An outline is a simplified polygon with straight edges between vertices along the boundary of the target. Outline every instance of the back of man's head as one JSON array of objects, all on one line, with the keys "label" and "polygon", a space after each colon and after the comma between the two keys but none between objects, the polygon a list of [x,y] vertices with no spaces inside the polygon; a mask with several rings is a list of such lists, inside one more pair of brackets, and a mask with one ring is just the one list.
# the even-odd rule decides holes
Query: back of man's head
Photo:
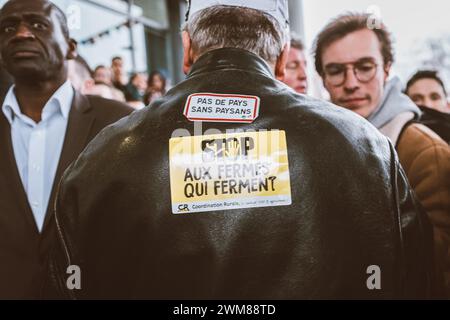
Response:
[{"label": "back of man's head", "polygon": [[184,27],[184,31],[188,32],[190,36],[193,54],[197,57],[211,50],[222,48],[237,48],[249,51],[257,55],[269,63],[275,63],[288,39],[288,30],[282,27],[275,18],[259,10],[244,7],[217,5],[198,11],[191,17]]}]

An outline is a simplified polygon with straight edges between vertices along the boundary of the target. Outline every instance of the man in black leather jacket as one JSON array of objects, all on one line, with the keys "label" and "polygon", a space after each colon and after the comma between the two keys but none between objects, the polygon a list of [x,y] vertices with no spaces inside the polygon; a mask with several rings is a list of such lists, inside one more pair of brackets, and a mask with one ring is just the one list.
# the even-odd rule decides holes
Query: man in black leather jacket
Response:
[{"label": "man in black leather jacket", "polygon": [[282,79],[288,46],[281,13],[263,12],[256,6],[249,8],[230,6],[207,6],[196,9],[194,0],[183,35],[185,80],[148,108],[135,113],[102,131],[64,175],[56,206],[58,241],[48,265],[52,282],[60,293],[73,298],[225,299],[382,298],[425,298],[430,296],[432,272],[432,239],[428,222],[416,202],[391,144],[364,119],[348,111],[296,93],[274,78]]}]

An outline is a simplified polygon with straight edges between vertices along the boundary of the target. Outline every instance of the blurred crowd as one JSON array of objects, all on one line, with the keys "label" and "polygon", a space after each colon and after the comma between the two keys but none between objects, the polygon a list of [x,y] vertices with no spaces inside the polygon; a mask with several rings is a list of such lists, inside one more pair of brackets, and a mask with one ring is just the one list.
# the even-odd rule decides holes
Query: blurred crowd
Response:
[{"label": "blurred crowd", "polygon": [[74,59],[69,61],[69,78],[75,89],[86,95],[96,95],[104,98],[111,99],[126,103],[135,109],[141,109],[152,102],[156,99],[163,96],[166,91],[166,77],[162,72],[155,70],[148,74],[139,72],[128,75],[124,68],[124,63],[122,57],[118,56],[112,58],[110,65],[98,65],[92,70],[89,65],[83,57],[79,55]]}]

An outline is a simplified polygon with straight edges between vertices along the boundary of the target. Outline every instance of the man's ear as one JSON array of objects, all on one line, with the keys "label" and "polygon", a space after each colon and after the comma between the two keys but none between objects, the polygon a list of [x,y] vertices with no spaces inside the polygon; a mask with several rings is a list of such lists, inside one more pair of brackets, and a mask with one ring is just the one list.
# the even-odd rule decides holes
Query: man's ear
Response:
[{"label": "man's ear", "polygon": [[192,52],[191,41],[189,33],[187,31],[183,31],[182,34],[183,55],[183,71],[186,75],[189,72],[192,65],[194,63],[193,58]]},{"label": "man's ear", "polygon": [[77,49],[77,43],[75,39],[70,38],[68,42],[69,46],[67,55],[67,59],[74,59],[78,56]]},{"label": "man's ear", "polygon": [[283,81],[285,76],[285,69],[288,58],[288,56],[290,48],[290,42],[286,43],[277,59],[275,66],[275,76],[277,80]]}]

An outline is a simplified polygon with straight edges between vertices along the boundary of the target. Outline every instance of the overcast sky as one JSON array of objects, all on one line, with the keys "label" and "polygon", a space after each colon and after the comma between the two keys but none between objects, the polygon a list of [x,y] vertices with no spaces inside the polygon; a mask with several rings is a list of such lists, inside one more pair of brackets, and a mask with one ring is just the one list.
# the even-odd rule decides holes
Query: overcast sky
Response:
[{"label": "overcast sky", "polygon": [[327,22],[331,18],[346,11],[365,11],[372,6],[376,6],[380,11],[383,20],[394,36],[396,53],[396,63],[393,71],[404,80],[415,72],[416,67],[422,58],[417,55],[417,51],[421,46],[422,41],[428,38],[440,36],[446,34],[450,35],[450,0],[334,0],[303,0],[305,29],[305,40],[310,49],[314,38],[321,29]]}]

